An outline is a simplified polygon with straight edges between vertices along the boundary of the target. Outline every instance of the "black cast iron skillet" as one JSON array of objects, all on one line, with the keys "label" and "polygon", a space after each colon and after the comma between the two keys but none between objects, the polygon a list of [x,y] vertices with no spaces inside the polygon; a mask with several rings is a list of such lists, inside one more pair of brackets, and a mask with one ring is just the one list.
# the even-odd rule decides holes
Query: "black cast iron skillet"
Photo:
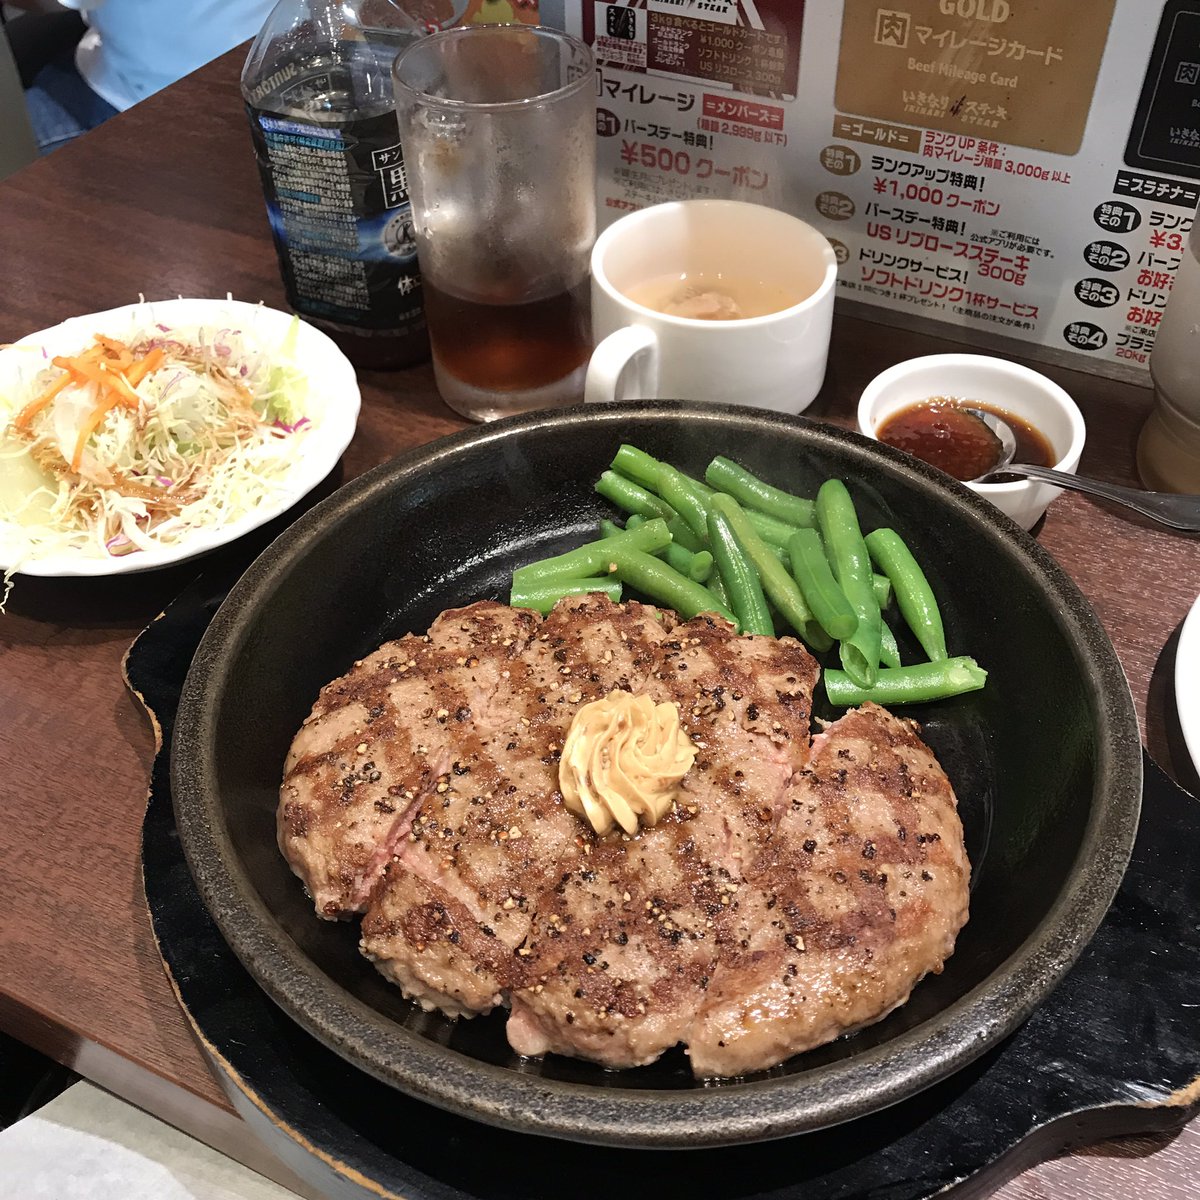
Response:
[{"label": "black cast iron skillet", "polygon": [[[628,1146],[698,1146],[754,1141],[825,1127],[889,1105],[956,1071],[1013,1030],[1062,978],[1105,914],[1126,866],[1137,824],[1142,773],[1138,729],[1125,678],[1097,619],[1069,579],[1036,543],[974,493],[889,447],[803,420],[738,408],[661,403],[597,406],[517,418],[452,436],[396,460],[348,485],[300,519],[258,559],[225,600],[198,650],[183,692],[173,745],[172,782],[179,833],[202,895],[227,940],[266,993],[307,1030],[364,1070],[417,1097],[477,1119],[525,1131]],[[715,453],[725,453],[772,482],[809,495],[832,474],[848,480],[865,529],[891,524],[908,539],[942,601],[950,651],[973,653],[991,672],[985,691],[913,709],[957,789],[974,873],[971,917],[943,974],[922,981],[907,1004],[882,1022],[755,1077],[705,1086],[694,1083],[678,1049],[650,1067],[614,1073],[568,1058],[521,1061],[506,1046],[502,1013],[455,1023],[413,1007],[358,954],[356,927],[321,922],[276,848],[274,818],[284,753],[321,686],[386,639],[426,628],[441,609],[505,595],[512,567],[591,537],[605,506],[591,485],[624,440],[698,473]],[[900,637],[910,661],[920,651]]]}]

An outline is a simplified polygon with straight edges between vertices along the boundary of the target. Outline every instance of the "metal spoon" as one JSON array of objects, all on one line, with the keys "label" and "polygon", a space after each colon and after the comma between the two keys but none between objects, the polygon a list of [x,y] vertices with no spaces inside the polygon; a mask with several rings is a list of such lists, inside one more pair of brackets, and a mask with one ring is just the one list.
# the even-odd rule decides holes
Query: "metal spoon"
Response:
[{"label": "metal spoon", "polygon": [[994,482],[997,475],[1018,475],[1047,482],[1059,487],[1084,493],[1127,507],[1163,525],[1187,532],[1200,532],[1200,496],[1161,493],[1110,484],[1043,467],[1012,462],[1016,449],[1016,439],[1012,428],[1001,418],[989,412],[967,407],[966,411],[986,425],[1001,442],[1001,455],[995,467],[970,482]]}]

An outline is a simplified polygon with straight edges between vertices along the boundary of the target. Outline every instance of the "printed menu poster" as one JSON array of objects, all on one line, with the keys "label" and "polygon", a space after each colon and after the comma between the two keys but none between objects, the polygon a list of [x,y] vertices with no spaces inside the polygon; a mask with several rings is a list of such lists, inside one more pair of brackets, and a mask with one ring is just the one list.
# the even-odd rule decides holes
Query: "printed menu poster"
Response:
[{"label": "printed menu poster", "polygon": [[1200,0],[823,0],[625,0],[617,3],[541,0],[540,16],[591,43],[597,63],[600,226],[631,210],[667,199],[706,196],[743,199],[782,208],[818,226],[832,242],[839,260],[839,297],[876,319],[940,329],[951,337],[1148,383],[1148,360],[1200,196]]}]

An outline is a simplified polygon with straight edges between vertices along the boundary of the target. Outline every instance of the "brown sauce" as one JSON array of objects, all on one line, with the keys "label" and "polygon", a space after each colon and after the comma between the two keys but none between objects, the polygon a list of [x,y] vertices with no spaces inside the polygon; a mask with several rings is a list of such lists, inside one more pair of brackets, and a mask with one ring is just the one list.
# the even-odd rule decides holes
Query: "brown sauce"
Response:
[{"label": "brown sauce", "polygon": [[1057,459],[1046,437],[1027,422],[1000,407],[977,401],[937,396],[909,406],[887,417],[876,430],[877,439],[917,457],[962,481],[973,480],[993,469],[999,460],[1001,451],[999,439],[977,419],[962,411],[963,407],[972,407],[1001,417],[1013,430],[1016,440],[1015,462],[1051,467]]}]

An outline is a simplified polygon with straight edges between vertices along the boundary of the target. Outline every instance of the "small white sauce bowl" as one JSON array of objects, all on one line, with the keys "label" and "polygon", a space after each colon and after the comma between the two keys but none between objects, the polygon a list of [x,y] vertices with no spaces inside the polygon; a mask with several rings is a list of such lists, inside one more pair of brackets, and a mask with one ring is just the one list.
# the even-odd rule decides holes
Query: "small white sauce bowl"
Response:
[{"label": "small white sauce bowl", "polygon": [[[1086,438],[1083,415],[1065,390],[1038,372],[997,357],[964,353],[925,356],[904,361],[876,376],[862,393],[858,408],[858,429],[868,437],[877,438],[877,428],[893,413],[912,404],[940,396],[966,402],[981,402],[1022,419],[1043,435],[1052,446],[1056,460],[1051,466],[1060,471],[1075,474]],[[1027,530],[1034,526],[1061,489],[1047,484],[1024,480],[1005,483],[966,483],[970,487]]]}]

